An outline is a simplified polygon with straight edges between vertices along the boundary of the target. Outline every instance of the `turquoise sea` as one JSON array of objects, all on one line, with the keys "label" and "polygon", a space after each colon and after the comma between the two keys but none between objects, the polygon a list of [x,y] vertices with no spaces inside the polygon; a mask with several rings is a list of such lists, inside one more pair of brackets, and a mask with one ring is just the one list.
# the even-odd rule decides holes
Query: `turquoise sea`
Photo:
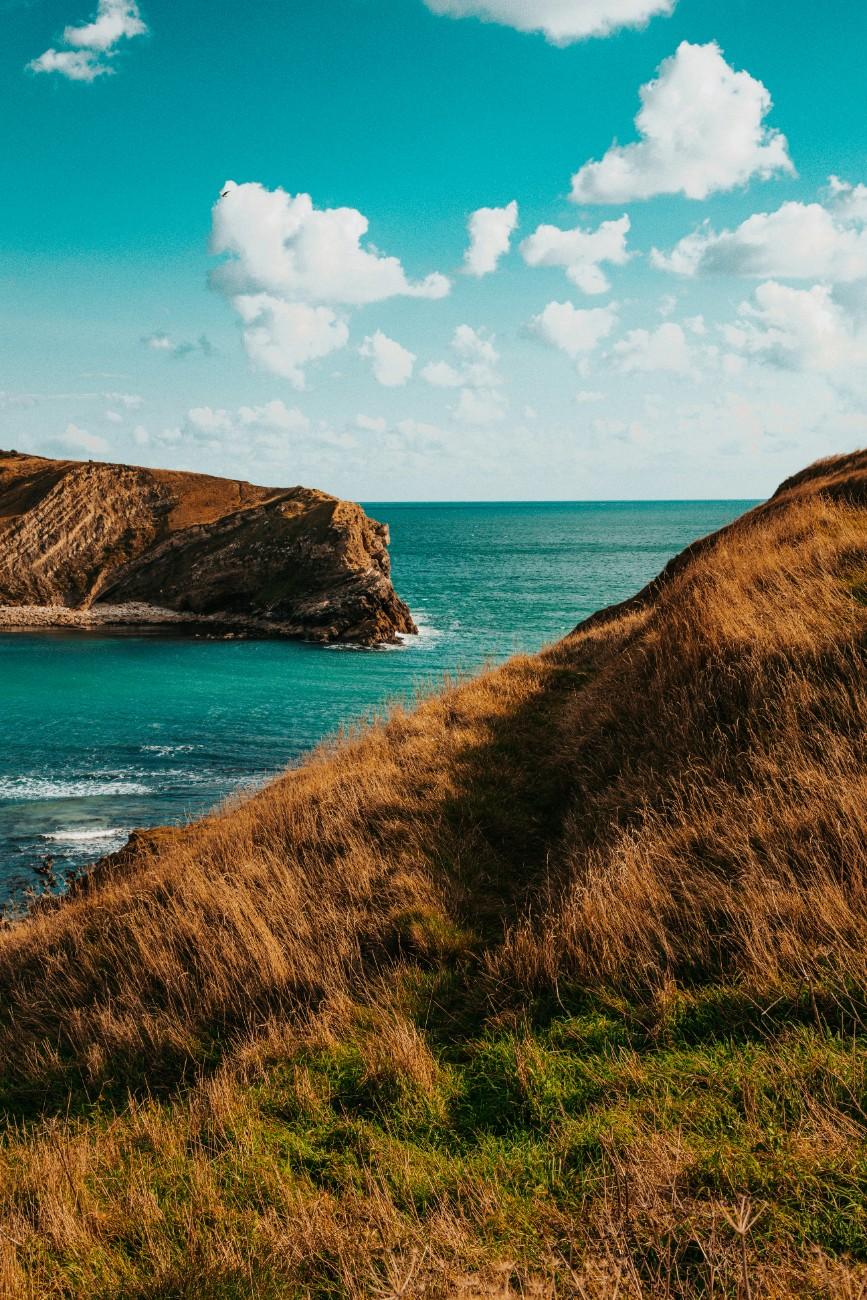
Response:
[{"label": "turquoise sea", "polygon": [[50,854],[59,870],[81,865],[121,845],[132,827],[182,822],[212,807],[232,792],[256,787],[345,724],[376,714],[389,700],[433,687],[449,675],[470,673],[519,651],[533,651],[569,632],[587,614],[634,594],[689,542],[729,522],[754,502],[714,502],[499,504],[366,504],[367,511],[391,526],[394,583],[420,622],[421,635],[402,648],[375,651],[274,642],[239,642],[98,633],[19,633],[0,636],[0,901],[34,884],[33,867]]}]

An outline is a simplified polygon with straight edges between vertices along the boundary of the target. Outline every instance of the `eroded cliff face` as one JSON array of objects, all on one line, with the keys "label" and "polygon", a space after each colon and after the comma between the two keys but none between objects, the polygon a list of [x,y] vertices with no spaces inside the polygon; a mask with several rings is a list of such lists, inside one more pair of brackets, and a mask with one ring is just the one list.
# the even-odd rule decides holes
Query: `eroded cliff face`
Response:
[{"label": "eroded cliff face", "polygon": [[368,518],[358,506],[307,488],[275,489],[202,475],[92,462],[60,461],[0,451],[0,606],[89,611],[95,616],[114,609],[147,606],[265,634],[376,644],[416,630],[407,606],[397,596],[391,583],[387,528]]}]

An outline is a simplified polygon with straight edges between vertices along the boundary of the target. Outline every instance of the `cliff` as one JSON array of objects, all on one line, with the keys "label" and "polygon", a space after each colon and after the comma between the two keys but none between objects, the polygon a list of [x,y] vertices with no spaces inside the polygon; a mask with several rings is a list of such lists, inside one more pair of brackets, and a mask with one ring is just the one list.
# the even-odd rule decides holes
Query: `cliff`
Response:
[{"label": "cliff", "polygon": [[105,463],[57,460],[0,451],[0,605],[4,624],[195,621],[260,634],[372,645],[416,632],[410,612],[391,586],[387,527],[368,518],[359,506],[308,488],[277,489],[203,475]]}]

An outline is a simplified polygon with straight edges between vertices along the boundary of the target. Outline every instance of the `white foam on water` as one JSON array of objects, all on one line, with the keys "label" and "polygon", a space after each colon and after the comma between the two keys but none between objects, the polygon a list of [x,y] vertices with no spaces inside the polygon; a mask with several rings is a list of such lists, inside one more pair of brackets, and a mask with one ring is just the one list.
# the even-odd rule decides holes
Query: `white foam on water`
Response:
[{"label": "white foam on water", "polygon": [[99,797],[114,797],[128,795],[146,795],[151,793],[151,787],[138,782],[123,780],[98,780],[82,778],[67,780],[54,780],[46,778],[23,776],[21,777],[0,777],[0,799],[19,802],[60,800]]},{"label": "white foam on water", "polygon": [[[424,611],[417,611],[414,615],[414,620],[418,629],[418,636],[415,638],[409,637],[407,643],[410,647],[413,643],[423,646],[427,643],[439,640],[443,634],[442,630],[435,627],[428,620]],[[452,623],[452,628],[459,628],[460,624]]]},{"label": "white foam on water", "polygon": [[169,744],[162,745],[154,744],[140,746],[141,751],[156,754],[160,756],[169,756],[173,754],[191,753],[198,747],[192,744],[179,744],[175,745]]},{"label": "white foam on water", "polygon": [[333,652],[359,652],[379,654],[390,652],[402,652],[415,649],[424,649],[441,638],[444,633],[428,622],[423,611],[413,611],[413,617],[418,631],[417,635],[403,635],[396,643],[383,643],[373,647],[350,642],[326,644],[321,648]]},{"label": "white foam on water", "polygon": [[63,830],[43,834],[40,838],[47,841],[72,844],[81,843],[99,842],[108,840],[123,841],[128,837],[129,831],[118,828],[103,828],[83,829],[67,828]]}]

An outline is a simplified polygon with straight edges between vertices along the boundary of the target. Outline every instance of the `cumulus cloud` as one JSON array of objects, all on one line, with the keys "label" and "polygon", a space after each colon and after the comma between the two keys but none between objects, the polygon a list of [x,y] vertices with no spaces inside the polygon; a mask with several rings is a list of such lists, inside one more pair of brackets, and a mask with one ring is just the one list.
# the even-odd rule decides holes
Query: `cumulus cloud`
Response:
[{"label": "cumulus cloud", "polygon": [[703,199],[713,192],[729,190],[757,176],[765,179],[777,173],[794,173],[785,136],[764,123],[773,103],[766,87],[745,71],[737,72],[727,63],[717,43],[698,45],[682,42],[675,54],[661,64],[656,79],[640,88],[642,106],[635,120],[639,141],[625,146],[613,145],[600,161],[587,162],[573,177],[571,198],[577,203],[623,203],[662,194],[681,193],[690,198]]},{"label": "cumulus cloud", "polygon": [[657,15],[671,15],[677,0],[424,0],[434,13],[455,18],[472,16],[514,28],[522,32],[543,33],[552,44],[563,45],[594,36],[604,36],[624,27],[640,27]]},{"label": "cumulus cloud", "polygon": [[605,222],[594,230],[577,227],[567,231],[551,225],[540,225],[532,235],[521,244],[521,253],[527,265],[534,267],[545,266],[562,267],[571,282],[589,296],[609,292],[610,284],[600,264],[622,265],[628,260],[627,237],[631,223],[627,214],[619,219]]},{"label": "cumulus cloud", "polygon": [[305,366],[311,362],[322,358],[346,346],[349,336],[348,324],[329,307],[289,301],[264,293],[236,295],[232,300],[244,326],[244,343],[249,357],[254,366],[285,378],[299,391],[306,387]]},{"label": "cumulus cloud", "polygon": [[99,0],[97,15],[90,23],[78,26],[67,26],[63,34],[64,43],[71,46],[104,52],[109,50],[123,40],[146,34],[147,28],[141,18],[136,0]]},{"label": "cumulus cloud", "polygon": [[453,413],[461,422],[483,424],[502,418],[507,408],[507,403],[501,391],[502,377],[498,367],[500,358],[493,337],[464,323],[456,329],[450,344],[455,361],[441,361],[428,364],[422,371],[422,377],[434,387],[462,389]]},{"label": "cumulus cloud", "polygon": [[57,73],[72,81],[91,82],[98,77],[114,71],[99,55],[87,50],[58,50],[49,48],[27,65],[28,70],[34,73]]},{"label": "cumulus cloud", "polygon": [[271,192],[257,182],[239,185],[229,181],[213,211],[211,251],[225,258],[212,273],[212,284],[227,297],[243,321],[246,350],[254,363],[284,377],[299,388],[304,386],[304,366],[345,346],[349,337],[347,309],[400,296],[430,299],[442,298],[450,291],[450,280],[436,272],[417,282],[409,279],[400,261],[364,244],[369,222],[356,208],[318,209],[308,194],[291,195],[279,188]]},{"label": "cumulus cloud", "polygon": [[617,323],[617,307],[613,304],[603,308],[580,309],[568,302],[550,302],[542,312],[531,320],[529,330],[548,345],[564,352],[573,359],[591,353],[603,339],[609,336]]},{"label": "cumulus cloud", "polygon": [[685,276],[728,274],[759,278],[823,280],[833,283],[848,283],[867,278],[867,186],[838,189],[827,206],[819,203],[787,202],[771,213],[755,213],[735,229],[716,232],[708,224],[684,238],[667,254],[654,249],[651,256],[656,267]]},{"label": "cumulus cloud", "polygon": [[723,328],[726,341],[733,350],[745,356],[788,370],[802,371],[806,370],[843,377],[861,375],[867,360],[867,327],[835,300],[832,289],[825,285],[816,285],[808,289],[799,289],[770,280],[757,288],[752,301],[741,304],[736,322]]},{"label": "cumulus cloud", "polygon": [[673,322],[666,322],[654,330],[638,329],[630,331],[614,345],[613,354],[619,367],[624,373],[643,372],[665,372],[684,375],[695,372],[689,343],[681,326]]},{"label": "cumulus cloud", "polygon": [[229,181],[213,210],[211,251],[228,257],[211,275],[214,285],[230,296],[263,292],[289,300],[355,306],[382,301],[397,296],[437,299],[447,295],[451,285],[445,276],[434,272],[421,281],[410,281],[400,261],[363,244],[369,228],[368,218],[353,208],[317,209],[310,194],[291,195],[280,188],[272,191],[257,183],[237,184]]},{"label": "cumulus cloud", "polygon": [[281,399],[275,399],[257,406],[243,405],[235,410],[205,406],[190,408],[180,430],[166,430],[157,437],[157,441],[170,443],[183,439],[205,444],[211,447],[227,447],[242,441],[245,446],[252,445],[260,449],[280,450],[286,446],[287,436],[308,434],[311,420],[296,407],[289,408]]},{"label": "cumulus cloud", "polygon": [[842,180],[836,176],[832,175],[829,180],[829,192],[832,198],[835,210],[839,218],[844,221],[851,221],[863,225],[867,225],[867,186],[862,183],[852,184]]},{"label": "cumulus cloud", "polygon": [[509,251],[512,236],[518,225],[519,210],[516,200],[503,207],[497,208],[490,207],[480,208],[471,215],[469,222],[470,245],[466,253],[464,266],[466,273],[480,278],[495,271],[500,259]]},{"label": "cumulus cloud", "polygon": [[148,29],[142,19],[135,0],[99,0],[96,16],[92,21],[79,25],[66,26],[63,35],[64,49],[50,48],[28,64],[28,69],[35,73],[57,73],[75,81],[91,82],[100,76],[113,72],[111,61],[122,41],[145,35]]},{"label": "cumulus cloud", "polygon": [[392,388],[404,386],[412,376],[416,358],[413,353],[380,331],[376,331],[373,335],[366,337],[359,351],[361,356],[371,362],[374,377],[381,386]]}]

